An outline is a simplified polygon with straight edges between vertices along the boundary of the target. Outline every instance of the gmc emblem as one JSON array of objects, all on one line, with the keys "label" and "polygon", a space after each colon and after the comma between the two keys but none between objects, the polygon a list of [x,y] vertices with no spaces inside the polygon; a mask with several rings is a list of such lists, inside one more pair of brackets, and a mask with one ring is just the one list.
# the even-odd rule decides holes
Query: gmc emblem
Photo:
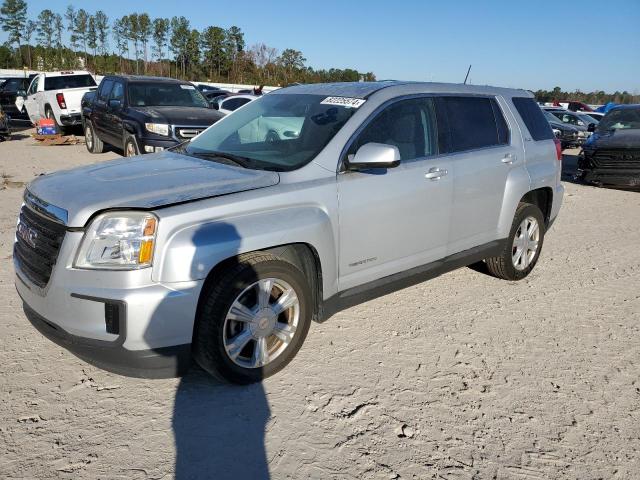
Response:
[{"label": "gmc emblem", "polygon": [[35,230],[20,222],[19,222],[17,226],[17,235],[25,241],[30,246],[35,249],[36,247],[36,241],[38,237],[38,232]]}]

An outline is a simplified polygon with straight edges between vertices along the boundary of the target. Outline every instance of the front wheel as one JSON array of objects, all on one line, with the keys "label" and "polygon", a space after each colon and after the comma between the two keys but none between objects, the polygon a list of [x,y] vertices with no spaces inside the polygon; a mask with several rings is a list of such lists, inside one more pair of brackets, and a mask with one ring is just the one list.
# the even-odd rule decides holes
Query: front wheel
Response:
[{"label": "front wheel", "polygon": [[194,339],[194,358],[201,367],[214,376],[225,381],[241,384],[254,383],[274,374],[286,366],[294,357],[304,342],[311,322],[312,298],[308,284],[302,272],[293,264],[268,253],[257,252],[241,256],[216,276],[215,282],[202,295]]},{"label": "front wheel", "polygon": [[500,256],[485,259],[486,267],[492,275],[499,278],[514,281],[523,279],[532,271],[538,260],[543,243],[545,231],[544,217],[540,209],[535,205],[524,203],[520,203],[516,211],[509,236],[506,241],[504,249]]}]

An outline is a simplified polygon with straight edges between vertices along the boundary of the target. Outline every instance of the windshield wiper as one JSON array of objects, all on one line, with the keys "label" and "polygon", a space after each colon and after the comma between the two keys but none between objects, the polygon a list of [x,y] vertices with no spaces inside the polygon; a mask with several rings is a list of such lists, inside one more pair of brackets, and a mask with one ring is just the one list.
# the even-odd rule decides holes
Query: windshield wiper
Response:
[{"label": "windshield wiper", "polygon": [[216,151],[204,151],[198,152],[190,151],[185,148],[184,151],[186,154],[207,159],[221,158],[232,162],[241,167],[249,169],[255,167],[255,163],[252,159],[224,152]]}]

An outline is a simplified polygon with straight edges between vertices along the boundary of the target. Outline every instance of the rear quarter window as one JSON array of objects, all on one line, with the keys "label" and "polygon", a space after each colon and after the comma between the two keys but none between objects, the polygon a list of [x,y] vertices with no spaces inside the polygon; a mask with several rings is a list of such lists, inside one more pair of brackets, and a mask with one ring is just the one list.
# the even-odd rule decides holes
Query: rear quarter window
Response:
[{"label": "rear quarter window", "polygon": [[514,97],[512,99],[513,103],[526,126],[532,138],[536,141],[547,140],[555,138],[552,130],[541,109],[532,98],[526,97]]}]

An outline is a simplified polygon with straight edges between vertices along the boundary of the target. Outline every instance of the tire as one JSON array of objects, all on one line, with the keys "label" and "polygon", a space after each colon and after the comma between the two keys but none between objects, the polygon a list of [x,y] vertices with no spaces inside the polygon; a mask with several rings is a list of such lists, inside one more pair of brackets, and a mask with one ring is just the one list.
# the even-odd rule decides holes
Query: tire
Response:
[{"label": "tire", "polygon": [[134,137],[131,135],[127,135],[124,142],[123,151],[125,157],[131,157],[139,155],[137,144]]},{"label": "tire", "polygon": [[45,107],[45,117],[54,121],[55,128],[57,133],[64,135],[65,133],[64,127],[63,127],[58,123],[54,114],[50,106],[46,106],[48,107]]},{"label": "tire", "polygon": [[[202,294],[194,333],[193,354],[196,361],[203,369],[220,380],[238,384],[255,383],[276,373],[287,365],[295,356],[305,340],[311,322],[312,308],[312,296],[307,282],[302,272],[294,264],[267,253],[257,252],[240,256],[216,276],[216,280]],[[259,310],[259,287],[255,283],[264,284],[273,280],[273,284],[266,302],[267,307]],[[294,298],[286,288],[287,286],[294,292],[297,302],[274,317],[269,318],[278,302]],[[251,322],[233,320],[232,305],[237,313],[238,302],[252,310],[243,310],[242,313],[251,313]],[[288,329],[286,333],[291,335],[287,343],[275,333],[277,326]],[[266,356],[257,355],[259,342],[263,340],[268,352]],[[261,316],[255,311],[269,311]]]},{"label": "tire", "polygon": [[[499,256],[485,259],[487,269],[491,275],[501,279],[516,281],[525,278],[533,269],[538,261],[543,244],[545,231],[544,217],[538,206],[526,203],[520,203],[517,208],[508,239],[506,240],[504,249]],[[528,237],[525,243],[520,235],[524,235],[523,226],[526,220],[528,231],[533,231],[533,221],[537,222],[537,242],[535,246],[535,251],[532,252],[533,240]],[[521,252],[519,257],[517,251]]]},{"label": "tire", "polygon": [[93,154],[98,154],[103,152],[104,148],[104,144],[96,134],[92,124],[90,121],[87,121],[85,127],[85,143],[88,151]]}]

